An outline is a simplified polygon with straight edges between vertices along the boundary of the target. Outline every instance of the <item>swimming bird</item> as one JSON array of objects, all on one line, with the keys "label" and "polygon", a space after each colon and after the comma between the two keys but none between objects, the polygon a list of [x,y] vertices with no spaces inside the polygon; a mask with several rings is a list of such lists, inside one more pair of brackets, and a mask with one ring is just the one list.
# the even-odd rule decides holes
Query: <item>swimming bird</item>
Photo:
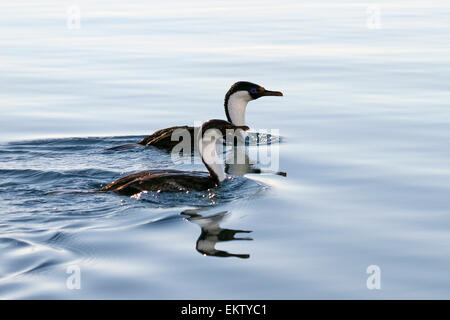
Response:
[{"label": "swimming bird", "polygon": [[[282,92],[267,90],[262,86],[246,81],[240,81],[233,84],[226,94],[225,96],[224,103],[225,113],[228,121],[236,126],[245,126],[245,113],[248,102],[252,101],[264,96],[283,96]],[[189,132],[191,139],[191,145],[194,146],[195,140],[194,127],[190,126],[175,126],[156,131],[150,135],[138,142],[139,145],[148,146],[153,146],[161,148],[172,148],[180,142],[178,141],[172,141],[172,135],[177,129],[186,130]],[[239,130],[237,133],[237,137],[242,141],[245,139],[245,135],[243,131]]]},{"label": "swimming bird", "polygon": [[237,126],[227,121],[214,119],[203,123],[197,137],[200,148],[199,148],[201,159],[209,172],[169,170],[154,170],[144,171],[126,176],[115,181],[102,188],[101,191],[112,191],[122,195],[126,195],[130,196],[145,191],[155,191],[159,192],[170,191],[186,191],[193,190],[200,191],[205,190],[219,186],[227,177],[224,171],[217,154],[216,147],[217,140],[223,137],[228,133],[227,129],[235,130],[240,129],[245,131],[249,129],[246,125]]}]

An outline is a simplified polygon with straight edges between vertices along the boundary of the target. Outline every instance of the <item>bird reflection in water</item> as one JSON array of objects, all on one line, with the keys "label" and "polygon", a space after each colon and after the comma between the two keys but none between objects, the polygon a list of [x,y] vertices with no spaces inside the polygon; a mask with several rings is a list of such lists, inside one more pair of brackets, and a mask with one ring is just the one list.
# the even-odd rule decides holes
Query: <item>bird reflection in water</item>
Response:
[{"label": "bird reflection in water", "polygon": [[265,170],[257,167],[258,163],[250,158],[247,152],[246,146],[238,145],[239,146],[234,146],[230,153],[229,151],[226,156],[225,167],[225,172],[230,175],[243,176],[248,173],[253,174],[258,174],[267,173],[279,175],[286,177],[287,176],[286,172],[278,171]]},{"label": "bird reflection in water", "polygon": [[222,229],[219,225],[229,213],[227,210],[213,215],[205,216],[198,214],[201,209],[195,209],[193,210],[186,210],[180,213],[188,216],[185,220],[193,223],[199,225],[201,229],[201,233],[196,243],[196,250],[203,255],[221,257],[235,257],[244,259],[248,259],[251,255],[247,254],[236,254],[221,250],[215,248],[216,243],[221,242],[237,240],[254,240],[248,237],[239,238],[235,238],[235,235],[239,233],[249,233],[253,231],[245,230]]}]

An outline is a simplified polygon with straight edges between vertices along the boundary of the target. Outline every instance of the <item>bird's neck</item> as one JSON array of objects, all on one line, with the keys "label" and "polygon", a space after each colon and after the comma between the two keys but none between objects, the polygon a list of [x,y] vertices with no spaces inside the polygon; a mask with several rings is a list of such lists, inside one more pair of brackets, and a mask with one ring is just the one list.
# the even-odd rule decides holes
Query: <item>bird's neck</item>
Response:
[{"label": "bird's neck", "polygon": [[222,182],[226,179],[226,175],[223,168],[220,160],[217,154],[216,148],[216,144],[217,138],[215,137],[205,137],[205,135],[201,141],[201,157],[204,164],[208,170],[210,175],[218,184]]},{"label": "bird's neck", "polygon": [[238,91],[225,98],[225,110],[228,121],[237,126],[245,125],[245,115],[246,109],[248,102],[252,99],[249,94],[245,91]]},{"label": "bird's neck", "polygon": [[[247,91],[238,91],[230,95],[225,97],[225,108],[226,114],[228,121],[237,126],[244,126],[246,121],[245,118],[247,103],[253,99],[250,96]],[[235,133],[236,136],[241,143],[245,142],[245,139],[247,135],[245,131],[238,129]]]}]

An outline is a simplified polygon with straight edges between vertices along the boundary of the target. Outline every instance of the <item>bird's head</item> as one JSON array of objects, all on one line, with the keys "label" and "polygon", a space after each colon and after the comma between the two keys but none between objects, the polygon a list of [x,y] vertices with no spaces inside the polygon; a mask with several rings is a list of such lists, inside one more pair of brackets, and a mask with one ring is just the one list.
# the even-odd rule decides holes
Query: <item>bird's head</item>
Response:
[{"label": "bird's head", "polygon": [[230,97],[237,93],[247,97],[248,101],[254,100],[259,98],[263,96],[283,96],[282,92],[276,91],[267,90],[263,87],[257,84],[245,81],[240,81],[233,84],[229,90],[226,95]]},{"label": "bird's head", "polygon": [[228,121],[229,121],[236,125],[245,125],[245,110],[248,102],[252,101],[264,96],[283,96],[282,92],[276,91],[267,90],[263,87],[259,85],[250,82],[244,81],[239,81],[232,85],[225,97],[224,105],[225,107],[225,111]]},{"label": "bird's head", "polygon": [[245,131],[249,130],[249,127],[245,125],[235,125],[230,122],[223,120],[217,119],[213,119],[207,121],[202,124],[202,136],[209,130],[213,129],[218,130],[224,137],[226,134],[228,129],[229,130],[234,130],[241,129]]}]

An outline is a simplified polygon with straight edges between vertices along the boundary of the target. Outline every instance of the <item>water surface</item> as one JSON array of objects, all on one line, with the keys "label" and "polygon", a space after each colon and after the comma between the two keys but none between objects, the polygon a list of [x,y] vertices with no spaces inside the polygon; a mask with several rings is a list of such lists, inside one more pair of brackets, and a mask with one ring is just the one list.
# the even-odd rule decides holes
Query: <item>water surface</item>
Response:
[{"label": "water surface", "polygon": [[[0,298],[237,298],[450,298],[450,282],[450,197],[450,92],[450,4],[446,1],[278,1],[275,6],[272,1],[152,2],[135,0],[62,3],[58,1],[3,3],[0,40],[0,142]],[[162,127],[199,122],[213,118],[224,118],[223,97],[230,84],[245,79],[284,93],[284,98],[262,98],[249,104],[246,123],[253,128],[279,129],[284,142],[280,146],[280,170],[287,171],[288,177],[253,174],[237,178],[233,190],[221,193],[213,204],[208,195],[188,199],[180,194],[178,199],[139,199],[99,193],[74,193],[69,191],[95,189],[125,174],[153,168],[202,169],[201,165],[173,163],[168,155],[157,150],[140,148],[117,152],[104,151],[111,146],[136,142],[144,135]],[[381,290],[366,289],[366,267],[377,264],[381,270]],[[66,286],[68,266],[80,266],[82,289],[70,291]],[[67,9],[75,4],[81,11],[81,29],[67,28]],[[380,9],[380,26],[367,26],[369,5]]]}]

